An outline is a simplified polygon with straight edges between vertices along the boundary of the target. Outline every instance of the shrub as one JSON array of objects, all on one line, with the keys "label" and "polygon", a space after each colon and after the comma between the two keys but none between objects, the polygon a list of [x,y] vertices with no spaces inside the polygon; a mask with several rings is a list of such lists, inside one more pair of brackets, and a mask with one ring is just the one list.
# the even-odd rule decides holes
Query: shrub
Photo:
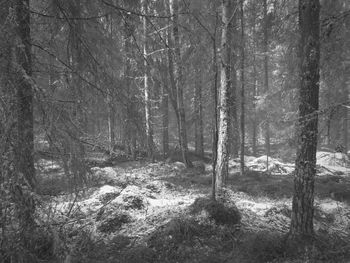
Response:
[{"label": "shrub", "polygon": [[230,206],[221,202],[207,198],[197,198],[190,208],[192,214],[200,214],[203,212],[207,213],[209,218],[215,221],[215,223],[223,225],[234,225],[240,223],[241,216],[238,210],[235,206]]}]

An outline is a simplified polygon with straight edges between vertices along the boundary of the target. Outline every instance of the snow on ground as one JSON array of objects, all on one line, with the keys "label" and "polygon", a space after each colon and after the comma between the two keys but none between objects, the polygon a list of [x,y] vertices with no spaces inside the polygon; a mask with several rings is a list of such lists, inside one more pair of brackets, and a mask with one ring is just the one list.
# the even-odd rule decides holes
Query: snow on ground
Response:
[{"label": "snow on ground", "polygon": [[338,153],[324,152],[321,151],[316,153],[317,160],[317,164],[319,167],[319,176],[333,174],[343,176],[350,176],[350,162],[349,158],[346,154],[342,153]]},{"label": "snow on ground", "polygon": [[[188,216],[187,211],[196,198],[209,196],[211,189],[210,180],[211,173],[208,168],[202,173],[197,173],[193,170],[184,168],[180,163],[153,163],[130,162],[118,166],[92,169],[92,176],[107,184],[98,184],[84,192],[76,200],[74,194],[59,196],[53,201],[56,211],[63,215],[56,221],[65,226],[67,232],[76,235],[77,231],[72,231],[70,227],[82,232],[82,229],[89,229],[92,236],[106,244],[111,240],[123,236],[133,241],[132,246],[142,244],[151,235],[158,231],[174,218]],[[242,215],[241,227],[244,231],[255,232],[261,231],[287,233],[289,229],[291,214],[291,198],[278,197],[274,198],[263,195],[255,195],[251,192],[239,192],[228,187],[227,192],[229,202],[233,201]],[[315,198],[315,230],[320,231],[326,231],[330,233],[343,233],[347,235],[350,230],[350,209],[348,204],[335,201],[330,198],[323,199]],[[284,163],[277,159],[269,158],[269,168],[284,175],[285,171],[289,172],[293,169],[293,165]],[[248,168],[263,171],[266,167],[266,155],[259,158],[251,157],[246,158]],[[262,188],[262,183],[253,179],[246,181],[242,180],[242,184],[252,183]],[[270,176],[270,180],[276,183],[279,177]],[[234,160],[230,160],[230,166],[238,164]],[[75,242],[74,238],[69,242]]]},{"label": "snow on ground", "polygon": [[246,166],[253,170],[260,171],[265,171],[267,170],[267,166],[268,164],[268,169],[271,173],[286,174],[290,174],[294,169],[294,165],[289,163],[284,163],[276,158],[268,157],[264,155],[257,158],[251,160],[247,162]]},{"label": "snow on ground", "polygon": [[41,159],[36,162],[36,168],[44,171],[47,172],[60,170],[61,169],[61,165],[56,161],[43,159]]},{"label": "snow on ground", "polygon": [[[330,175],[350,176],[350,162],[349,157],[345,154],[341,153],[337,153],[325,152],[321,151],[317,153],[317,172],[319,176]],[[245,156],[245,165],[249,170],[263,172],[267,171],[267,161],[268,163],[268,169],[269,173],[279,175],[290,175],[294,170],[296,166],[292,163],[286,163],[276,158],[271,157],[267,158],[268,156],[264,155],[259,157],[249,156]],[[240,162],[238,158],[229,160],[230,173],[234,173],[239,171]]]}]

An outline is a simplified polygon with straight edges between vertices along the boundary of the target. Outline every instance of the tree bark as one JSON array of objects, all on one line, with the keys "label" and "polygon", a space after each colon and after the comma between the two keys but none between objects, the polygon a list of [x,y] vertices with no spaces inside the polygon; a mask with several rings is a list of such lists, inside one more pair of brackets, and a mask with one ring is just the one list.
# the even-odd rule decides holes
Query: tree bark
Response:
[{"label": "tree bark", "polygon": [[216,169],[215,167],[216,175],[216,189],[215,191],[216,195],[216,199],[220,199],[222,193],[222,189],[225,182],[225,178],[227,178],[228,168],[229,147],[228,143],[229,113],[228,101],[230,85],[231,85],[231,75],[230,46],[231,34],[229,29],[230,25],[230,19],[232,15],[232,8],[230,0],[222,0],[222,22],[223,26],[221,40],[221,57],[220,55],[221,72],[219,96],[219,120],[218,137],[217,156]]},{"label": "tree bark", "polygon": [[296,164],[294,183],[294,191],[290,232],[294,236],[313,236],[314,196],[314,179],[316,172],[316,157],[318,126],[318,117],[317,112],[319,108],[319,72],[320,50],[319,22],[320,6],[319,0],[299,0],[299,24],[301,36],[300,41],[300,56],[301,54],[300,75],[301,82],[300,84],[299,103],[298,136],[298,142]]},{"label": "tree bark", "polygon": [[188,156],[188,147],[187,140],[186,123],[185,110],[183,94],[184,83],[183,78],[183,68],[181,60],[180,43],[178,24],[178,0],[169,0],[170,12],[172,19],[173,24],[172,37],[174,42],[174,46],[175,50],[173,64],[174,62],[174,72],[176,88],[176,95],[178,115],[179,133],[179,139],[182,156],[184,162],[187,168],[193,166]]},{"label": "tree bark", "polygon": [[[144,60],[143,58],[144,64],[144,88],[145,110],[146,133],[147,139],[147,148],[148,156],[153,162],[154,160],[154,153],[153,130],[152,123],[151,100],[151,92],[149,84],[149,67],[147,57],[147,48],[148,50],[147,43],[147,17],[143,15],[142,21],[143,19],[143,52]],[[147,1],[146,0],[142,0],[141,2],[142,8],[142,13],[146,14],[148,11]]]},{"label": "tree bark", "polygon": [[195,85],[194,104],[195,126],[195,151],[202,159],[204,156],[204,146],[203,125],[203,115],[202,94],[202,81],[201,77],[200,72],[199,70],[196,70],[196,78],[197,80]]},{"label": "tree bark", "polygon": [[241,175],[244,175],[244,168],[245,164],[244,160],[245,150],[245,101],[245,67],[244,62],[245,64],[244,34],[244,0],[240,0],[241,22],[241,117],[240,119],[241,123],[240,128],[241,126],[241,132],[240,163],[240,169]]},{"label": "tree bark", "polygon": [[[16,80],[17,114],[17,141],[15,153],[16,177],[16,183],[12,188],[12,193],[17,207],[18,217],[20,221],[21,241],[22,245],[31,252],[33,252],[33,247],[31,241],[35,225],[34,219],[35,203],[31,194],[26,189],[28,186],[33,189],[35,188],[34,148],[34,137],[33,98],[33,89],[31,84],[32,68],[31,46],[30,25],[30,21],[29,0],[16,0],[14,3],[15,7],[16,21],[16,31],[18,38],[15,49],[15,57],[16,61],[13,60],[14,72]],[[34,262],[29,256],[28,262]]]},{"label": "tree bark", "polygon": [[[264,0],[263,4],[264,20],[264,44],[263,42],[264,48],[264,77],[265,91],[268,96],[269,88],[269,67],[268,69],[269,58],[268,51],[269,53],[268,43],[269,39],[268,38],[268,29],[269,27],[267,9],[267,0]],[[267,100],[266,110],[265,129],[265,144],[267,159],[267,163],[266,168],[268,172],[268,170],[269,162],[268,162],[270,154],[270,130],[269,109],[269,101]]]},{"label": "tree bark", "polygon": [[[115,107],[112,93],[107,95],[108,114],[108,122],[109,140],[109,149],[110,153],[112,153],[115,145]],[[111,93],[112,92],[110,88],[107,93]]]},{"label": "tree bark", "polygon": [[162,107],[162,128],[163,148],[163,157],[166,158],[169,154],[169,99],[168,90],[166,86],[166,83],[162,82],[162,103],[161,101]]},{"label": "tree bark", "polygon": [[[239,154],[239,147],[240,141],[239,128],[238,103],[237,94],[238,96],[238,87],[237,70],[236,66],[237,62],[237,57],[236,53],[239,52],[239,43],[232,37],[231,37],[229,45],[231,45],[230,51],[231,71],[231,87],[229,91],[229,112],[230,116],[229,119],[230,123],[229,128],[230,152],[233,158],[237,158]],[[232,20],[228,28],[230,34],[237,35],[237,27],[238,17],[237,12],[233,15]],[[234,6],[238,7],[240,1],[233,0]]]},{"label": "tree bark", "polygon": [[[348,107],[344,107],[343,126],[343,140],[344,150],[345,154],[347,154],[349,149],[349,121],[348,123],[349,115],[349,109]],[[347,79],[344,84],[344,98],[347,98],[348,101],[350,101],[349,92],[350,86],[350,67],[348,64],[348,71],[349,73],[346,74],[347,78]],[[349,63],[350,65],[350,61],[346,63]]]},{"label": "tree bark", "polygon": [[256,36],[256,15],[257,17],[256,10],[256,5],[254,5],[253,14],[253,36],[252,34],[253,40],[253,96],[254,94],[253,103],[253,109],[252,138],[252,148],[253,156],[257,156],[257,141],[258,125],[257,114],[256,103],[256,99],[258,95],[257,75],[256,58],[256,49],[257,51],[256,45],[257,41]]},{"label": "tree bark", "polygon": [[212,68],[214,75],[214,84],[212,89],[213,103],[213,115],[212,138],[212,188],[211,197],[214,201],[216,198],[216,174],[217,174],[216,170],[217,160],[218,138],[218,82],[218,77],[219,71],[218,73],[217,56],[217,44],[216,39],[217,31],[218,17],[218,13],[219,12],[215,11],[215,22],[214,33],[212,39],[212,43],[213,61]]},{"label": "tree bark", "polygon": [[[35,186],[34,151],[34,136],[33,129],[34,125],[33,114],[33,89],[29,79],[32,74],[31,45],[30,30],[29,0],[17,0],[16,3],[17,32],[21,42],[17,45],[16,52],[17,63],[20,68],[18,68],[17,98],[18,108],[18,149],[17,158],[18,172],[24,176],[29,184],[34,188]],[[25,46],[22,48],[19,44]]]}]

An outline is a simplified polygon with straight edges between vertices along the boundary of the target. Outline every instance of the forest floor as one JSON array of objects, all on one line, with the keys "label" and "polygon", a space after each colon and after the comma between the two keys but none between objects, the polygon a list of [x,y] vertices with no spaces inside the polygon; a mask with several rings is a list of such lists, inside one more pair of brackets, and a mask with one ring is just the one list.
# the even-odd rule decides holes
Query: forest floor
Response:
[{"label": "forest floor", "polygon": [[[239,175],[239,166],[236,160],[230,160],[229,170],[230,172],[225,193],[226,207],[232,217],[225,221],[216,220],[215,213],[225,217],[221,209],[212,211],[196,207],[202,201],[209,197],[211,192],[211,166],[207,164],[200,168],[186,169],[181,162],[167,163],[163,162],[151,163],[143,161],[126,162],[112,167],[92,168],[88,187],[70,194],[61,190],[69,188],[67,182],[63,185],[63,174],[58,164],[52,161],[41,161],[42,174],[39,216],[41,223],[53,237],[50,242],[51,251],[57,256],[56,261],[49,261],[50,255],[42,249],[43,262],[120,262],[124,263],[141,262],[297,262],[350,262],[350,171],[347,158],[341,165],[342,158],[319,152],[318,157],[319,164],[315,187],[315,218],[314,222],[316,237],[312,246],[302,247],[287,241],[291,212],[291,199],[293,192],[293,165],[274,159],[269,159],[269,173],[266,172],[266,157],[247,157],[247,173],[243,176]],[[237,209],[241,215],[240,223],[235,216]]]}]

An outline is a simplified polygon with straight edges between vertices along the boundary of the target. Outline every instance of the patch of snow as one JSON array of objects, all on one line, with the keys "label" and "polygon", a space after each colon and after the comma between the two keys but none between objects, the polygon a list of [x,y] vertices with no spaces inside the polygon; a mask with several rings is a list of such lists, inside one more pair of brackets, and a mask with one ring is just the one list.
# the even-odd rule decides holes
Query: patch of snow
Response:
[{"label": "patch of snow", "polygon": [[328,213],[332,212],[339,209],[340,208],[342,208],[342,204],[341,204],[338,202],[333,200],[329,200],[331,201],[323,202],[317,205],[322,209],[322,210]]},{"label": "patch of snow", "polygon": [[254,156],[249,156],[245,155],[244,158],[245,162],[248,162],[246,163],[251,162],[257,158]]},{"label": "patch of snow", "polygon": [[342,153],[335,153],[320,151],[316,153],[317,160],[317,164],[319,168],[318,171],[318,175],[321,176],[332,174],[335,174],[345,176],[350,176],[350,162],[349,158],[346,154]]},{"label": "patch of snow", "polygon": [[194,200],[186,200],[186,201],[182,199],[181,200],[179,199],[173,198],[175,199],[167,199],[159,198],[157,199],[148,199],[150,206],[155,207],[164,207],[173,206],[177,206],[180,204],[178,203],[185,204],[192,204],[190,203]]},{"label": "patch of snow", "polygon": [[294,169],[294,165],[289,163],[284,163],[277,159],[264,155],[257,158],[251,158],[249,159],[251,160],[246,162],[246,166],[251,169],[257,171],[266,171],[267,169],[267,160],[268,162],[268,170],[273,173],[280,174],[290,174]]},{"label": "patch of snow", "polygon": [[316,153],[317,163],[318,165],[327,167],[328,166],[333,167],[331,166],[342,167],[350,167],[350,162],[349,158],[346,154],[337,152],[339,153],[323,152],[321,151]]},{"label": "patch of snow", "polygon": [[182,170],[186,169],[186,165],[184,163],[180,162],[174,162],[173,165],[174,169],[181,171]]},{"label": "patch of snow", "polygon": [[43,159],[39,159],[41,160],[38,160],[37,164],[37,168],[41,168],[45,170],[57,170],[61,169],[61,167],[59,163],[55,161]]},{"label": "patch of snow", "polygon": [[269,210],[272,206],[273,208],[273,204],[269,203],[260,203],[247,200],[238,200],[240,201],[236,202],[237,207],[241,209],[244,208],[244,209],[248,209],[260,216],[263,216],[267,210]]},{"label": "patch of snow", "polygon": [[108,185],[105,185],[101,187],[93,193],[91,197],[94,198],[99,198],[99,197],[108,193],[111,193],[120,192],[120,189],[116,187]]}]

